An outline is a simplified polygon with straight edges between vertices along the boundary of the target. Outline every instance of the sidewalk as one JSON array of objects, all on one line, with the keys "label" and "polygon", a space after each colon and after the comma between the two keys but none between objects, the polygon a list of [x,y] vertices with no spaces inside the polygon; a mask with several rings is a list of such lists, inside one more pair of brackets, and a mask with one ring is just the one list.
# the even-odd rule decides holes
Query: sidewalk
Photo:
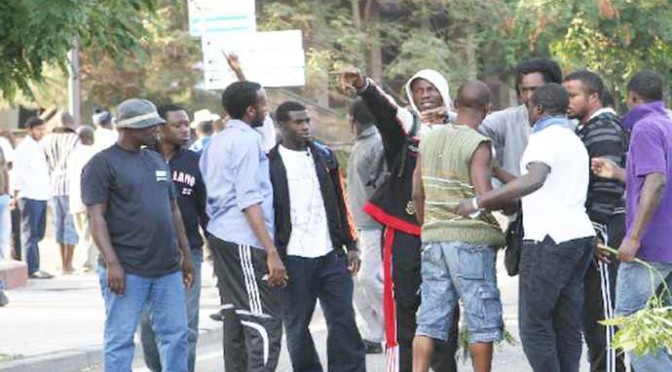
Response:
[{"label": "sidewalk", "polygon": [[[100,363],[103,338],[104,306],[97,274],[60,275],[60,254],[57,246],[52,240],[46,239],[40,244],[42,264],[42,269],[56,275],[55,279],[45,280],[29,280],[28,285],[6,292],[10,300],[10,304],[0,309],[0,371],[61,372],[78,371],[87,366]],[[200,333],[201,341],[207,342],[208,338],[221,339],[221,323],[213,321],[208,316],[219,308],[219,298],[210,264],[203,263],[203,286],[201,298]],[[80,268],[84,259],[85,252],[76,252],[75,267]]]}]

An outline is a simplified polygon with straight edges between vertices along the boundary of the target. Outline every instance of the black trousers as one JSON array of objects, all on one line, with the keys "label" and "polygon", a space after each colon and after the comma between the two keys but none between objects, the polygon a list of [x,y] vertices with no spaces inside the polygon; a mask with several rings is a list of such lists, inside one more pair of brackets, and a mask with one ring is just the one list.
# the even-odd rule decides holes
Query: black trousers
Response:
[{"label": "black trousers", "polygon": [[594,248],[592,237],[573,240],[557,244],[547,235],[542,242],[524,242],[522,247],[519,278],[519,310],[520,334],[524,352],[534,372],[579,372],[582,344],[581,333],[582,327],[581,319],[583,304],[583,280],[593,258]]},{"label": "black trousers", "polygon": [[[394,297],[396,308],[396,318],[397,340],[399,347],[399,372],[411,372],[413,355],[412,345],[416,329],[416,314],[420,304],[420,295],[419,291],[421,280],[420,268],[421,264],[421,242],[420,237],[395,230],[393,234],[386,234],[386,239],[394,239],[390,242],[388,241],[384,244],[391,244],[392,250],[392,278],[394,285]],[[447,342],[435,340],[434,357],[432,363],[432,369],[437,372],[457,372],[457,367],[455,357],[458,345],[459,305],[456,310],[454,320],[449,332],[449,338]],[[388,322],[386,318],[386,328]]]},{"label": "black trousers", "polygon": [[280,289],[269,287],[263,277],[267,275],[266,256],[265,250],[244,245],[239,245],[210,236],[209,241],[213,256],[213,262],[223,297],[220,302],[224,305],[223,334],[224,364],[227,372],[271,372],[276,370],[281,347],[282,327],[280,300]]},{"label": "black trousers", "polygon": [[[605,313],[602,289],[602,275],[605,275],[608,282],[611,300],[611,309],[615,307],[616,289],[616,282],[619,260],[612,256],[603,274],[595,262],[591,263],[584,279],[584,301],[583,324],[584,336],[587,346],[591,372],[607,372],[607,351],[606,328],[598,322],[605,319]],[[604,227],[606,231],[599,231],[597,235],[607,235],[598,238],[617,250],[620,245],[625,233],[625,214],[615,214],[611,219],[608,224]],[[625,372],[622,353],[616,353],[616,371]]]},{"label": "black trousers", "polygon": [[290,280],[283,290],[282,303],[284,324],[287,337],[287,345],[294,372],[319,372],[323,371],[309,328],[318,298],[319,300],[328,328],[327,346],[328,372],[366,372],[365,348],[357,327],[353,305],[353,279],[347,268],[347,258],[345,254],[334,251],[324,256],[315,258],[307,258],[295,256],[289,256],[284,260]]}]

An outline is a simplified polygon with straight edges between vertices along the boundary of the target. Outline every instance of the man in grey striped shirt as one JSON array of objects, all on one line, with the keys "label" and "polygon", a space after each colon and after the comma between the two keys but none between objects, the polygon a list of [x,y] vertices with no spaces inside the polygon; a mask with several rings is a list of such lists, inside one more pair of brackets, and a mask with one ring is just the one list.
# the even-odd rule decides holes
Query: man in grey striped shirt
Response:
[{"label": "man in grey striped shirt", "polygon": [[69,208],[69,183],[67,175],[68,161],[69,156],[79,141],[78,135],[76,133],[74,120],[69,113],[65,112],[60,116],[61,126],[57,127],[48,135],[44,138],[43,143],[48,162],[50,174],[50,188],[52,199],[52,207],[55,239],[60,246],[63,274],[71,274],[74,270],[73,263],[74,248],[78,241],[78,237],[74,224],[74,220]]}]

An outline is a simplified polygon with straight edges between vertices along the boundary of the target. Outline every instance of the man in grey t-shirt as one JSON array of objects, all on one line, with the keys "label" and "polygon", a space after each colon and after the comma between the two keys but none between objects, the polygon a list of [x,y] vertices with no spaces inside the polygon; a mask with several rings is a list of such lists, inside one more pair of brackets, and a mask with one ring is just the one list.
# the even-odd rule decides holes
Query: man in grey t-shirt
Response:
[{"label": "man in grey t-shirt", "polygon": [[130,371],[134,350],[133,338],[143,310],[148,306],[165,371],[187,371],[188,336],[184,286],[191,287],[193,267],[191,255],[168,166],[158,153],[141,147],[155,142],[157,126],[165,123],[151,102],[143,99],[131,99],[122,103],[117,110],[120,136],[116,144],[95,155],[84,168],[81,181],[82,199],[87,208],[93,238],[101,253],[99,274],[106,310],[104,341],[104,369],[112,371]]}]

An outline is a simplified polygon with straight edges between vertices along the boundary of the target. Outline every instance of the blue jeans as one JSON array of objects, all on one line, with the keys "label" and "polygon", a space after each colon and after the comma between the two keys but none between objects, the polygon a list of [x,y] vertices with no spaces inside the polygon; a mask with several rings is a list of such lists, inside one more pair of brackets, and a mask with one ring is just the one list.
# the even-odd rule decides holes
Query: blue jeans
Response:
[{"label": "blue jeans", "polygon": [[[201,267],[203,258],[203,254],[201,250],[192,250],[192,255],[194,266],[194,279],[192,287],[185,291],[188,331],[189,356],[188,361],[188,371],[193,372],[195,369],[196,349],[198,334],[201,282]],[[161,372],[161,367],[160,356],[157,344],[156,334],[152,329],[150,322],[149,308],[146,308],[142,316],[140,326],[140,333],[145,362],[148,368],[154,372]]]},{"label": "blue jeans", "polygon": [[40,267],[40,259],[38,243],[44,238],[46,225],[46,216],[47,200],[37,200],[22,198],[19,201],[19,206],[21,213],[21,243],[23,250],[22,256],[27,263],[29,275],[39,271]]},{"label": "blue jeans", "polygon": [[[653,295],[653,291],[657,289],[661,284],[662,280],[658,275],[653,275],[653,282],[648,269],[644,266],[635,262],[622,262],[619,267],[617,279],[616,305],[615,314],[618,316],[626,316],[634,313],[644,308],[649,298]],[[672,357],[662,348],[655,354],[649,354],[638,356],[633,353],[629,353],[631,363],[636,372],[643,372],[672,371]],[[650,264],[658,270],[669,286],[672,285],[672,264],[668,263],[651,262]]]},{"label": "blue jeans", "polygon": [[104,337],[104,371],[126,372],[130,371],[134,355],[134,335],[144,309],[148,308],[151,321],[158,343],[164,372],[186,372],[188,355],[188,332],[184,290],[181,271],[154,278],[147,278],[132,274],[126,273],[125,278],[125,292],[122,297],[111,292],[107,284],[106,270],[102,265],[99,269],[99,277],[102,291],[105,302],[106,314]]},{"label": "blue jeans", "polygon": [[79,238],[75,226],[73,216],[69,209],[69,196],[65,195],[60,195],[52,197],[52,210],[55,239],[58,244],[71,245],[77,245]]},{"label": "blue jeans", "polygon": [[502,304],[497,284],[495,263],[496,259],[496,248],[488,245],[459,242],[441,242],[439,243],[428,243],[423,249],[421,259],[421,301],[417,316],[417,325],[416,334],[444,341],[448,340],[449,327],[452,323],[458,299],[462,299],[470,343],[490,343],[500,341],[503,336]]}]

